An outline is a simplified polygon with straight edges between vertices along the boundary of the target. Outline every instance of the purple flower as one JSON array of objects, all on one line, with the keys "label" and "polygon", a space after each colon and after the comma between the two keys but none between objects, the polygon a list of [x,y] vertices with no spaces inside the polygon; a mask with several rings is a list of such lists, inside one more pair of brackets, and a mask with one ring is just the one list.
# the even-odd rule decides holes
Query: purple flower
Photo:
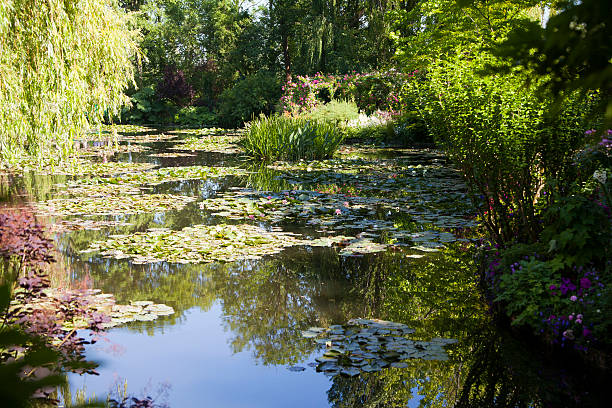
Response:
[{"label": "purple flower", "polygon": [[612,147],[612,140],[605,138],[603,138],[599,145],[607,148]]},{"label": "purple flower", "polygon": [[580,279],[580,284],[581,288],[587,289],[591,287],[591,282],[588,278],[584,277]]},{"label": "purple flower", "polygon": [[574,302],[577,300],[577,297],[574,295],[570,297],[570,300]]},{"label": "purple flower", "polygon": [[573,340],[574,339],[574,335],[572,330],[567,330],[563,332],[563,337],[569,339],[569,340]]}]

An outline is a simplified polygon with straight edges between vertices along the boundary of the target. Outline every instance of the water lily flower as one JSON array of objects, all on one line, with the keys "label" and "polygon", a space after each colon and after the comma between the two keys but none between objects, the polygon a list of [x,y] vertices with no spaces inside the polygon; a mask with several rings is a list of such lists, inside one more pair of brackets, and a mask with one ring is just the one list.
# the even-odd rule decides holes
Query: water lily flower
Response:
[{"label": "water lily flower", "polygon": [[335,212],[336,215],[340,215],[342,213],[340,209],[336,209]]}]

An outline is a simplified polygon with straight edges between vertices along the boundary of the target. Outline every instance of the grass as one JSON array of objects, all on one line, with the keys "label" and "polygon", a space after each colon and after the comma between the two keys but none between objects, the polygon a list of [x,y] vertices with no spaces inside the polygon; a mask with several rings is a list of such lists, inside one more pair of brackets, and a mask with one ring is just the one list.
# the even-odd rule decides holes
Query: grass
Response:
[{"label": "grass", "polygon": [[311,160],[318,160],[332,157],[343,139],[343,135],[335,125],[327,122],[309,120],[305,118],[293,118],[281,116],[273,116],[254,120],[249,126],[242,144],[247,154],[264,161],[281,160],[294,161],[302,159]]}]

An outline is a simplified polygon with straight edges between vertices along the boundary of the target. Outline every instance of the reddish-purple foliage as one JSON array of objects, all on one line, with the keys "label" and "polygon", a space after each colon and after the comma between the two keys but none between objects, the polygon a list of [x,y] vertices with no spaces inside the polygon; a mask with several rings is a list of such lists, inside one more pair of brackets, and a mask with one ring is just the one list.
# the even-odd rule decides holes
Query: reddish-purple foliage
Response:
[{"label": "reddish-purple foliage", "polygon": [[168,65],[164,70],[164,75],[157,88],[157,93],[160,98],[172,101],[180,106],[187,106],[193,103],[195,96],[195,91],[192,85],[188,82],[184,71]]},{"label": "reddish-purple foliage", "polygon": [[[45,228],[37,222],[33,214],[26,210],[4,210],[0,215],[0,256],[4,262],[17,262],[16,278],[18,286],[14,291],[11,306],[8,310],[0,312],[0,320],[6,324],[17,324],[27,333],[44,338],[48,344],[59,352],[62,358],[60,363],[62,368],[80,372],[94,373],[95,364],[86,363],[84,357],[84,345],[94,343],[78,336],[76,330],[67,330],[62,326],[77,319],[86,319],[89,323],[89,329],[95,332],[103,331],[102,324],[110,319],[107,316],[87,309],[87,298],[75,291],[69,292],[60,299],[46,296],[44,290],[51,286],[46,265],[54,261],[52,256],[53,242],[44,235]],[[0,362],[15,359],[28,346],[16,345],[10,349],[0,354]]]},{"label": "reddish-purple foliage", "polygon": [[37,223],[32,213],[26,210],[16,210],[6,211],[0,212],[0,256],[6,260],[14,257],[20,261],[23,267],[39,269],[44,265],[53,262],[53,257],[51,253],[53,249],[53,245],[51,241],[44,236],[44,228],[41,224]]}]

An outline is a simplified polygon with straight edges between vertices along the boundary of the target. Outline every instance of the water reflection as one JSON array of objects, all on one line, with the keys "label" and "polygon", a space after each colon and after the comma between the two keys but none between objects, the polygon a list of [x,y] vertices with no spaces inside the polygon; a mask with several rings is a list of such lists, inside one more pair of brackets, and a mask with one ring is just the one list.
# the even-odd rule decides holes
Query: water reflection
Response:
[{"label": "water reflection", "polygon": [[[608,377],[557,361],[541,352],[535,345],[527,346],[494,325],[479,292],[472,251],[462,242],[448,244],[444,250],[416,258],[406,257],[407,253],[390,251],[358,257],[343,257],[331,248],[291,248],[273,257],[242,262],[184,265],[161,262],[143,265],[81,253],[93,241],[104,240],[108,235],[141,232],[155,226],[178,229],[197,224],[215,224],[221,220],[193,203],[173,212],[93,218],[126,221],[130,226],[58,234],[57,238],[62,269],[70,272],[72,284],[96,288],[115,295],[117,301],[148,300],[173,306],[177,314],[150,322],[141,322],[111,330],[100,348],[90,350],[90,358],[104,362],[100,378],[70,376],[73,394],[85,385],[89,394],[104,395],[117,377],[126,378],[131,392],[138,393],[149,381],[172,384],[169,406],[260,407],[312,406],[351,407],[531,407],[600,406]],[[454,338],[460,341],[448,348],[449,361],[408,360],[408,368],[390,368],[352,378],[335,377],[331,380],[309,367],[303,372],[290,372],[286,367],[299,364],[304,366],[321,352],[317,344],[300,333],[310,326],[328,326],[361,317],[403,322],[417,331],[410,338],[427,340],[435,337]],[[319,182],[311,178],[300,184],[289,184],[279,171],[252,166],[246,176],[166,183],[155,186],[149,191],[209,198],[234,186],[273,191],[315,186]],[[434,209],[437,214],[464,214],[467,210],[461,184],[447,192],[436,191],[423,174],[415,179],[415,190],[368,192],[413,197],[418,208]],[[21,193],[34,202],[51,198],[56,194],[54,183],[66,183],[68,176],[28,176],[0,184],[0,193],[15,203]],[[148,161],[164,166],[189,165],[246,165],[238,155],[198,152],[195,157],[150,158],[145,151],[118,154],[119,159],[140,162]],[[399,159],[414,165],[442,163],[441,157],[403,151]],[[433,221],[423,224],[407,216],[392,219],[399,228],[412,231],[434,229]],[[165,152],[174,143],[164,141],[147,143],[150,152]],[[292,224],[283,228],[312,235],[314,228]],[[350,185],[364,180],[364,175],[347,175],[341,181]],[[387,152],[384,157],[395,157],[397,153]],[[368,159],[380,157],[368,152]]]}]

